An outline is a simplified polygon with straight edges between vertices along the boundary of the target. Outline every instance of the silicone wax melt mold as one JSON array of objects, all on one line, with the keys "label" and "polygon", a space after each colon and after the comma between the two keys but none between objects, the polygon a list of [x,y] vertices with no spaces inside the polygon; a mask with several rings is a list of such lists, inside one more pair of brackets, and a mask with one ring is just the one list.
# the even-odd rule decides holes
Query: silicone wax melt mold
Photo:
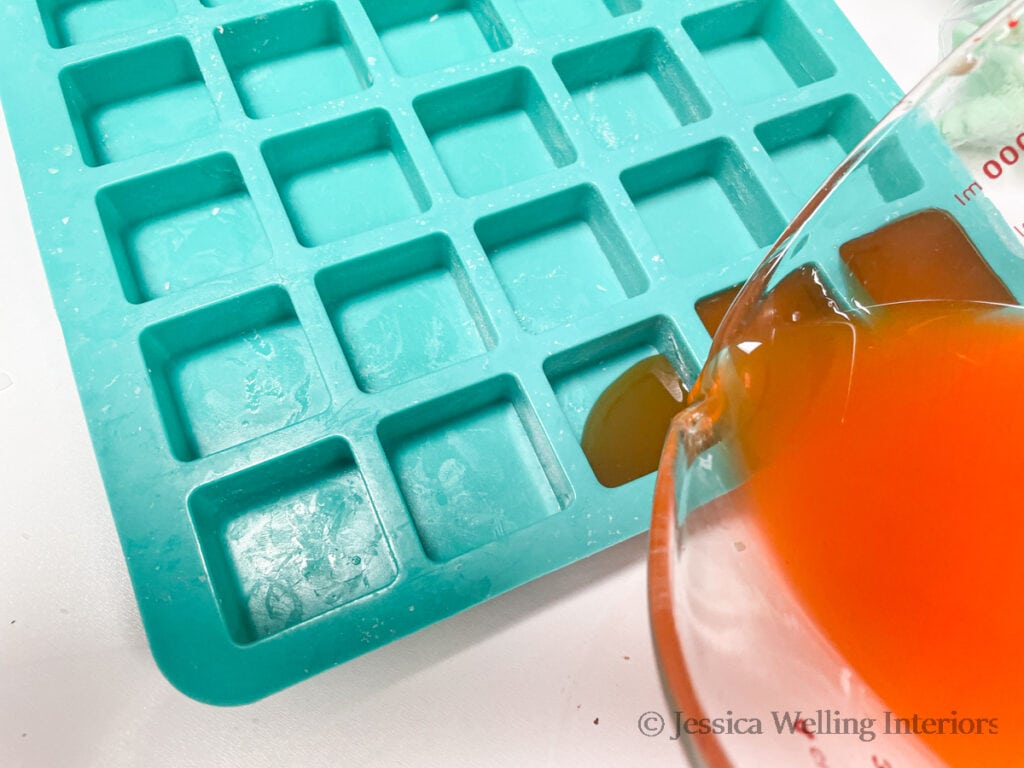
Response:
[{"label": "silicone wax melt mold", "polygon": [[576,439],[582,439],[587,417],[600,396],[619,376],[639,361],[661,354],[680,372],[693,371],[694,367],[671,322],[665,316],[645,320],[553,356],[546,361],[544,368],[558,402]]},{"label": "silicone wax melt mold", "polygon": [[[0,89],[47,274],[154,658],[172,682],[192,697],[224,705],[252,701],[640,533],[647,527],[653,475],[605,488],[580,446],[585,419],[602,391],[631,364],[660,353],[689,386],[711,340],[694,305],[741,281],[836,159],[893,104],[899,94],[834,5],[816,0],[226,0],[28,0],[7,5],[0,31]],[[865,200],[938,201],[916,158],[927,142],[907,142],[866,173]],[[821,269],[832,280],[843,267],[838,252]]]}]

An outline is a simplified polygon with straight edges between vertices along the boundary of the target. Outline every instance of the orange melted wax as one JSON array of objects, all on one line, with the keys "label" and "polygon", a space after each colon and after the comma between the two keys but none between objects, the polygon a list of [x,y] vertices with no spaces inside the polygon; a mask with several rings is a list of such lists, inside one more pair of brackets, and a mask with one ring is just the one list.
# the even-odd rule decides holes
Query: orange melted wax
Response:
[{"label": "orange melted wax", "polygon": [[1020,445],[1024,432],[1024,310],[965,304],[923,303],[897,305],[849,323],[797,325],[783,328],[736,366],[749,377],[751,398],[738,406],[738,446],[753,473],[748,485],[758,517],[790,582],[811,616],[841,654],[896,715],[903,717],[988,719],[973,727],[980,735],[920,734],[933,751],[952,766],[1018,766],[1024,764],[1024,513],[1024,453]]},{"label": "orange melted wax", "polygon": [[[773,335],[757,333],[757,322],[747,328],[760,344],[746,355],[734,349],[731,357],[743,389],[728,398],[737,426],[736,447],[752,474],[748,486],[756,514],[783,570],[812,619],[895,716],[919,720],[914,730],[940,759],[957,768],[1024,766],[1024,441],[1024,309],[982,302],[1013,303],[1013,298],[950,218],[928,211],[843,246],[842,255],[852,274],[876,302],[899,302],[856,316],[823,310],[810,323],[775,323]],[[922,279],[922,263],[932,265],[932,273]]]},{"label": "orange melted wax", "polygon": [[[637,363],[615,380],[601,396],[588,415],[582,439],[582,447],[598,480],[607,487],[616,487],[656,471],[666,434],[673,417],[685,407],[690,392],[666,356],[655,355]],[[764,333],[770,323],[790,322],[829,313],[833,305],[816,271],[809,267],[801,267],[785,277],[761,303],[754,325],[755,333]],[[741,286],[735,286],[701,300],[695,305],[696,312],[710,334],[714,335]]]},{"label": "orange melted wax", "polygon": [[[1024,766],[1024,416],[1024,308],[1005,306],[1015,300],[949,215],[926,210],[845,245],[840,255],[868,303],[890,304],[857,316],[841,312],[812,268],[799,269],[780,283],[742,330],[749,352],[730,351],[730,373],[713,376],[707,387],[724,395],[736,429],[735,449],[752,474],[748,486],[758,519],[785,575],[812,619],[896,718],[919,718],[915,731],[936,755],[955,768]],[[593,424],[592,444],[614,443],[617,435]],[[701,314],[712,332],[723,314],[713,307]],[[953,718],[962,732],[972,720],[974,734],[951,734]],[[625,381],[608,390],[622,402]]]}]

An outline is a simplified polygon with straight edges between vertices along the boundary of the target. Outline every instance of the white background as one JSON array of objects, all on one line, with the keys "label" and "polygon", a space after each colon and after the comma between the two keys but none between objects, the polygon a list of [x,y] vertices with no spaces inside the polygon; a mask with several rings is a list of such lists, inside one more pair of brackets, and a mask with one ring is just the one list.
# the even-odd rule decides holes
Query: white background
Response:
[{"label": "white background", "polygon": [[[667,713],[649,637],[645,592],[645,540],[643,536],[250,706],[221,710],[187,700],[163,679],[149,654],[40,263],[6,130],[0,123],[0,767],[28,766],[247,766],[516,766],[683,766],[686,760],[673,741],[639,735],[636,720],[648,709]],[[903,88],[911,87],[938,58],[938,26],[952,0],[838,0],[843,9]]]}]

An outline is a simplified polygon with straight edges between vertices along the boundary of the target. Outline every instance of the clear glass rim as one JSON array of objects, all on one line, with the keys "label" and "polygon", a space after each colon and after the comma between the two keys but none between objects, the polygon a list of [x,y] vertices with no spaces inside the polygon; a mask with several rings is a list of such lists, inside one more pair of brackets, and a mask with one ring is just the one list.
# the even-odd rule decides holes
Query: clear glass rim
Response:
[{"label": "clear glass rim", "polygon": [[[693,429],[694,411],[692,402],[690,407],[677,415],[670,426],[659,465],[655,490],[648,553],[648,600],[652,633],[663,684],[672,704],[689,717],[706,717],[691,683],[674,613],[673,589],[679,518],[676,476],[684,436]],[[1014,27],[1024,14],[1024,0],[1012,0],[939,63],[892,108],[889,112],[855,147],[831,174],[778,238],[727,312],[712,342],[709,359],[713,359],[737,330],[747,310],[759,299],[788,248],[835,189],[901,118],[923,104],[949,79],[971,66],[974,52],[1000,32]],[[686,738],[679,738],[693,768],[733,768],[720,743],[710,736]],[[694,390],[698,403],[701,397],[699,378]]]},{"label": "clear glass rim", "polygon": [[941,61],[898,102],[890,111],[849,153],[836,169],[827,178],[775,241],[725,315],[713,339],[708,359],[713,359],[734,332],[750,305],[759,299],[776,268],[787,252],[788,244],[796,239],[808,222],[841,182],[880,141],[901,118],[926,102],[947,81],[971,66],[974,52],[988,42],[998,33],[1014,27],[1024,14],[1024,0],[1012,0]]}]

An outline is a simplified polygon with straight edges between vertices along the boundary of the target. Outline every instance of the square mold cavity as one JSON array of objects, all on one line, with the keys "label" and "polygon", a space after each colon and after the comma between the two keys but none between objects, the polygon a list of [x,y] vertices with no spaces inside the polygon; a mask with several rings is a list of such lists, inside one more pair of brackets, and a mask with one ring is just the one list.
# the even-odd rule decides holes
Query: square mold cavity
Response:
[{"label": "square mold cavity", "polygon": [[246,269],[268,260],[273,252],[236,163],[230,155],[220,154],[136,178],[101,190],[97,197],[97,204],[125,296],[131,303],[140,303]]},{"label": "square mold cavity", "polygon": [[396,71],[401,75],[413,76],[470,61],[507,48],[512,44],[511,36],[489,0],[361,0]]},{"label": "square mold cavity", "polygon": [[218,28],[215,36],[246,114],[253,118],[263,118],[294,111],[335,100],[368,87],[370,83],[368,71],[334,3],[326,0],[317,0],[273,13],[256,16]]},{"label": "square mold cavity", "polygon": [[608,149],[613,150],[641,141],[662,132],[704,119],[710,115],[711,110],[692,79],[672,52],[661,33],[654,30],[642,31],[605,41],[558,56],[553,63],[572,96],[575,106],[598,142]]},{"label": "square mold cavity", "polygon": [[576,152],[530,71],[524,68],[515,68],[416,98],[414,107],[456,192],[463,197],[469,197],[509,186],[568,165],[576,161]]},{"label": "square mold cavity", "polygon": [[956,217],[944,209],[927,208],[898,218],[842,244],[838,251],[847,272],[847,284],[867,293],[864,301],[881,305],[926,300],[1017,305],[1018,301],[972,240]]},{"label": "square mold cavity", "polygon": [[173,454],[180,460],[189,461],[232,447],[303,421],[327,410],[330,400],[324,380],[286,292],[280,287],[269,287],[212,305],[146,329],[141,336],[142,351],[152,378],[154,392]]},{"label": "square mold cavity", "polygon": [[380,437],[428,558],[441,563],[505,538],[568,507],[574,494],[531,408],[512,376],[504,376],[388,417],[380,426]]},{"label": "square mold cavity", "polygon": [[417,215],[430,207],[429,195],[411,158],[389,115],[381,108],[353,116],[303,129],[264,142],[263,153],[299,242],[304,246],[313,247],[381,227]]},{"label": "square mold cavity", "polygon": [[683,26],[721,83],[738,103],[749,103],[780,95],[832,76],[836,70],[833,64],[800,18],[784,0],[741,0],[684,19]]},{"label": "square mold cavity", "polygon": [[[756,127],[755,133],[781,173],[801,202],[808,200],[875,124],[867,108],[854,96],[845,96],[779,117]],[[900,146],[896,137],[883,142],[871,155],[865,168],[858,168],[844,184],[858,184],[857,198],[866,201],[893,201],[910,195],[923,188],[923,180]]]},{"label": "square mold cavity", "polygon": [[99,166],[187,142],[213,132],[218,122],[216,111],[189,43],[184,38],[173,38],[89,61],[64,69],[59,77],[83,158],[89,166]]},{"label": "square mold cavity", "polygon": [[582,185],[479,220],[476,232],[503,289],[524,329],[532,333],[540,333],[594,313],[646,291],[648,280],[596,189]]},{"label": "square mold cavity", "polygon": [[38,0],[39,9],[49,42],[53,48],[60,48],[101,39],[121,32],[156,24],[174,17],[177,9],[173,0]]},{"label": "square mold cavity", "polygon": [[537,35],[542,36],[565,33],[607,20],[611,17],[634,12],[640,9],[642,5],[641,0],[516,0],[521,15]]},{"label": "square mold cavity", "polygon": [[397,576],[396,565],[363,479],[345,440],[333,437],[197,489],[188,503],[214,593],[233,640],[244,645],[297,625],[387,587]]},{"label": "square mold cavity", "polygon": [[707,267],[771,245],[786,223],[747,164],[731,142],[719,139],[635,167],[623,173],[621,179],[661,256],[675,275],[685,277],[699,273]]},{"label": "square mold cavity", "polygon": [[316,277],[317,286],[347,360],[359,387],[368,393],[382,390],[448,367],[484,353],[491,344],[492,333],[447,236],[433,235],[324,270]]},{"label": "square mold cavity", "polygon": [[581,443],[587,418],[602,393],[626,371],[641,361],[659,354],[664,356],[689,386],[693,379],[686,374],[692,370],[688,356],[683,350],[671,323],[667,318],[657,317],[623,329],[612,334],[550,357],[544,363],[544,371],[552,387],[559,405],[576,439]]}]

